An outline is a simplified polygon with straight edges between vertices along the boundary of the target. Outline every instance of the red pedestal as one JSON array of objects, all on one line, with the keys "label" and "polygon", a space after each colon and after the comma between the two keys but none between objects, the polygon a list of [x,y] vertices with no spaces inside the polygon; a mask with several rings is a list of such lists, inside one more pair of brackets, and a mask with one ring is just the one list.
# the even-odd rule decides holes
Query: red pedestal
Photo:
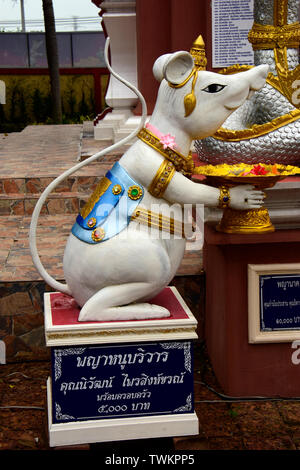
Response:
[{"label": "red pedestal", "polygon": [[94,321],[78,322],[80,308],[76,303],[73,298],[62,293],[54,292],[44,294],[45,326],[46,346],[65,346],[75,344],[108,344],[144,341],[162,341],[186,339],[194,339],[198,337],[196,332],[197,321],[174,286],[168,286],[150,302],[166,307],[170,311],[171,315],[165,318],[154,318],[138,320]]},{"label": "red pedestal", "polygon": [[206,275],[206,339],[208,351],[215,374],[225,393],[234,396],[258,395],[271,396],[300,396],[300,365],[293,364],[291,343],[248,344],[248,295],[247,274],[248,264],[255,264],[296,263],[300,261],[300,230],[283,230],[268,234],[224,234],[216,232],[215,227],[205,226],[204,267]]}]

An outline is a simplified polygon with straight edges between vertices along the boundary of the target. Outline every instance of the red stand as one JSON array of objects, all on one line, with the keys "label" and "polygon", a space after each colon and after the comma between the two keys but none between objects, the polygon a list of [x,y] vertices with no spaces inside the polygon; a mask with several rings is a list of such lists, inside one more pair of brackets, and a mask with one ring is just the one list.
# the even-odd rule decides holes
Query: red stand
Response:
[{"label": "red stand", "polygon": [[262,395],[267,396],[287,396],[291,397],[300,396],[300,365],[293,364],[291,342],[283,343],[249,344],[248,339],[248,293],[247,274],[248,264],[256,264],[295,263],[300,262],[300,230],[281,230],[268,234],[224,234],[216,232],[215,228],[206,225],[205,230],[204,261],[204,269],[206,273],[206,339],[208,351],[214,371],[219,382],[226,394],[236,396]]}]

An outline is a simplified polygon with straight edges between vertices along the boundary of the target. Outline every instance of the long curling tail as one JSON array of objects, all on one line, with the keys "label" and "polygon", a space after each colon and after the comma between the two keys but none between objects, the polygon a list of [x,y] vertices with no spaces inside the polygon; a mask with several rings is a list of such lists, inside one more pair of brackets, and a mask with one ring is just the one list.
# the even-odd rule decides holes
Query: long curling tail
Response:
[{"label": "long curling tail", "polygon": [[33,262],[38,272],[45,282],[54,289],[71,296],[72,294],[68,286],[56,280],[47,272],[42,263],[39,256],[37,247],[36,236],[37,226],[39,217],[42,207],[48,196],[63,180],[86,165],[94,161],[107,153],[112,151],[124,145],[135,137],[144,126],[147,118],[147,106],[144,98],[137,88],[119,75],[111,68],[108,58],[108,53],[110,38],[108,37],[105,44],[105,48],[104,52],[106,64],[108,69],[113,76],[124,84],[134,92],[142,103],[142,113],[140,122],[138,127],[126,137],[120,141],[97,153],[96,153],[87,159],[77,164],[62,174],[51,182],[41,195],[37,203],[33,212],[30,226],[29,239],[30,250]]}]

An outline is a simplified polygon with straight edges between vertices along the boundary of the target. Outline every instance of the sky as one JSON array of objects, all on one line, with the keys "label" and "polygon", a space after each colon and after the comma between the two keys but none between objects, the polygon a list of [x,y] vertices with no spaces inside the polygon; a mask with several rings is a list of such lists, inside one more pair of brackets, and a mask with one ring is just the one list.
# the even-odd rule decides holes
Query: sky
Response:
[{"label": "sky", "polygon": [[[59,31],[74,30],[74,23],[73,16],[78,17],[75,27],[79,30],[101,30],[100,19],[98,15],[99,9],[93,4],[91,0],[53,0],[55,19],[69,19],[69,24],[68,25],[57,22],[56,29]],[[4,26],[6,31],[17,31],[17,25],[8,24],[4,24],[5,21],[17,21],[21,22],[21,15],[20,0],[0,0],[0,30],[3,31]],[[42,30],[43,28],[42,23],[43,19],[42,0],[24,0],[25,12],[26,28],[27,31],[34,30]],[[35,25],[30,24],[30,20],[40,20],[40,23]],[[88,20],[83,20],[79,18],[88,18],[92,18]]]}]

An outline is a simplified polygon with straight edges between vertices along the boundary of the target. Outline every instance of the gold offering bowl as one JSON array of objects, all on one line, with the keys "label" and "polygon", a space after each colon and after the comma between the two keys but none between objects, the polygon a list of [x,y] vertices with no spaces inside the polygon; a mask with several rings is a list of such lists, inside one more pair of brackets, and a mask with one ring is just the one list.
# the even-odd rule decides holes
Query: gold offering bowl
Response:
[{"label": "gold offering bowl", "polygon": [[[200,175],[206,176],[208,184],[215,187],[225,186],[229,189],[237,185],[244,184],[251,184],[257,189],[262,190],[273,187],[278,181],[292,175],[300,174],[300,168],[288,165],[289,166],[276,164],[274,165],[263,164],[251,165],[240,163],[235,165],[229,165],[225,164],[219,165],[208,165],[196,167],[194,173]],[[275,229],[271,221],[267,207],[262,207],[258,209],[240,210],[235,210],[227,206],[223,211],[222,219],[216,228],[219,232],[244,234],[247,233],[264,233],[273,232]]]}]

